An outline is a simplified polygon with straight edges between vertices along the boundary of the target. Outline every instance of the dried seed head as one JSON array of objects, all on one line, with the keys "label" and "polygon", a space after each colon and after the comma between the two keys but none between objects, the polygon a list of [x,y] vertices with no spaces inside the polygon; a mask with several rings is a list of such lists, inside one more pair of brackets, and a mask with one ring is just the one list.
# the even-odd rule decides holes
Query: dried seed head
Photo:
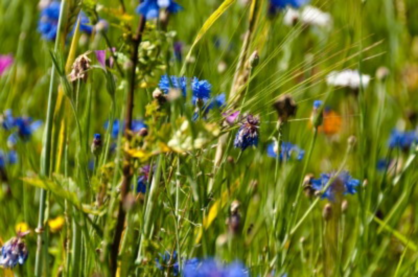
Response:
[{"label": "dried seed head", "polygon": [[284,123],[285,122],[291,117],[296,115],[297,109],[297,105],[296,103],[290,95],[285,94],[281,96],[280,96],[276,102],[274,103],[274,107],[276,110],[278,114],[279,120]]},{"label": "dried seed head", "polygon": [[91,61],[87,56],[86,54],[81,54],[75,61],[72,66],[72,70],[70,73],[69,77],[71,82],[74,82],[78,80],[86,81],[88,76],[87,72],[90,68],[90,65]]},{"label": "dried seed head", "polygon": [[329,221],[332,217],[332,208],[331,204],[327,203],[329,204],[326,204],[323,210],[323,217],[325,221]]},{"label": "dried seed head", "polygon": [[231,214],[237,214],[239,210],[240,204],[241,203],[237,200],[235,200],[231,203],[230,210]]}]

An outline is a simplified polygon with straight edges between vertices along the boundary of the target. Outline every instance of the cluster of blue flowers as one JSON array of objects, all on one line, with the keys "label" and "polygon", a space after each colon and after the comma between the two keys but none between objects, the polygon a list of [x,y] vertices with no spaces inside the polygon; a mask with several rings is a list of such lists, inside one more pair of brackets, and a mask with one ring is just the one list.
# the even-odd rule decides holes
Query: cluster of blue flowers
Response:
[{"label": "cluster of blue flowers", "polygon": [[28,141],[31,137],[34,132],[41,127],[42,123],[40,120],[34,121],[29,117],[13,117],[11,110],[6,110],[3,115],[0,116],[0,123],[3,129],[7,131],[11,131],[16,130],[9,137],[7,142],[9,146],[13,147],[17,142],[19,138],[24,141]]},{"label": "cluster of blue flowers", "polygon": [[160,9],[165,9],[170,13],[176,13],[183,9],[182,8],[179,4],[172,0],[145,0],[137,7],[136,11],[137,13],[142,15],[147,19],[157,18],[159,15]]},{"label": "cluster of blue flowers", "polygon": [[396,130],[393,130],[389,139],[389,148],[393,149],[398,148],[404,150],[408,150],[412,145],[417,143],[418,141],[418,135],[416,131],[406,131],[404,132]]},{"label": "cluster of blue flowers", "polygon": [[[286,160],[286,161],[291,159],[293,154],[295,154],[298,161],[302,160],[305,154],[305,151],[289,142],[282,142],[279,158],[280,161]],[[267,153],[270,157],[277,158],[278,146],[276,142],[269,144],[267,149]]]},{"label": "cluster of blue flowers", "polygon": [[237,134],[236,135],[234,142],[234,147],[237,148],[241,148],[242,151],[251,146],[256,146],[258,145],[259,133],[259,120],[258,118],[251,115],[248,115],[245,122],[241,125],[239,130]]},{"label": "cluster of blue flowers", "polygon": [[318,191],[322,191],[328,184],[331,179],[333,179],[333,181],[328,187],[323,194],[321,198],[326,198],[332,201],[335,201],[336,194],[340,193],[343,195],[350,194],[354,194],[357,192],[357,188],[360,184],[360,181],[356,179],[353,179],[347,171],[343,171],[337,176],[335,176],[335,173],[325,173],[321,174],[320,178],[311,180],[311,185],[314,190]]},{"label": "cluster of blue flowers", "polygon": [[274,14],[288,7],[295,8],[299,8],[304,5],[310,2],[308,1],[310,0],[270,0],[270,4],[269,9],[270,14]]},{"label": "cluster of blue flowers", "polygon": [[[49,5],[42,9],[41,13],[41,17],[38,23],[38,30],[41,35],[43,39],[50,41],[54,41],[56,37],[58,29],[58,24],[60,13],[61,6],[61,2],[57,1],[52,1]],[[89,34],[93,34],[94,26],[90,22],[88,17],[84,13],[80,13],[80,30],[85,33]],[[101,24],[107,25],[105,21],[101,20]]]},{"label": "cluster of blue flowers", "polygon": [[[210,110],[216,108],[224,108],[226,101],[226,97],[224,93],[214,97],[211,97],[212,85],[206,80],[200,80],[196,77],[194,77],[191,82],[192,96],[192,101],[193,105],[197,106],[201,105],[201,111],[204,118]],[[183,96],[186,97],[187,93],[187,78],[183,77],[171,76],[163,75],[160,80],[159,85],[159,89],[167,95],[170,89],[176,89],[181,91]],[[200,115],[197,113],[194,114],[194,120]]]}]

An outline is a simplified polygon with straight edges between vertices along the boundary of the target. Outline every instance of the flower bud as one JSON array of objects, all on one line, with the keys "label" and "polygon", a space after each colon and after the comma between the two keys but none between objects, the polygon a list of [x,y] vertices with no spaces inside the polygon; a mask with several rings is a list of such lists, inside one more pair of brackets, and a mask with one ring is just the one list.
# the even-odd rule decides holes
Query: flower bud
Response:
[{"label": "flower bud", "polygon": [[259,57],[258,52],[256,49],[252,54],[249,59],[250,68],[255,68],[259,63],[260,58]]},{"label": "flower bud", "polygon": [[327,203],[329,204],[326,204],[323,210],[323,213],[322,214],[325,221],[329,221],[332,217],[332,208],[331,204]]}]

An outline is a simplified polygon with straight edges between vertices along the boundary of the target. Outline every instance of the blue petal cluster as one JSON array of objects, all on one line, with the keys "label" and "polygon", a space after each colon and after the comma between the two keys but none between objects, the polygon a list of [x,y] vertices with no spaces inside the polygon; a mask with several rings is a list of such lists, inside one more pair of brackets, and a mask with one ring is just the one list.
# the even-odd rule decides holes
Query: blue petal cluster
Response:
[{"label": "blue petal cluster", "polygon": [[182,7],[174,1],[172,0],[145,0],[137,7],[136,12],[139,14],[143,15],[147,19],[158,18],[160,9],[167,9],[168,12],[172,13],[176,13],[183,9],[182,8]]},{"label": "blue petal cluster", "polygon": [[278,9],[283,9],[289,6],[293,8],[299,8],[303,5],[307,4],[310,1],[308,0],[270,0],[270,4],[273,8]]},{"label": "blue petal cluster", "polygon": [[228,265],[223,265],[219,263],[212,259],[208,259],[200,261],[194,259],[193,261],[185,264],[183,273],[184,277],[210,277],[214,276],[227,277],[249,277],[248,269],[245,268],[245,266],[238,262],[235,262]]},{"label": "blue petal cluster", "polygon": [[[281,152],[279,156],[279,160],[281,161],[285,160],[289,160],[292,158],[292,154],[295,154],[298,161],[302,160],[305,154],[305,151],[300,148],[299,147],[288,142],[282,142],[281,148]],[[267,152],[268,156],[275,158],[277,158],[277,143],[275,142],[268,145]]]},{"label": "blue petal cluster", "polygon": [[0,265],[6,268],[12,268],[19,264],[22,265],[24,264],[28,257],[28,253],[26,245],[20,237],[15,237],[10,240],[6,242],[3,246],[1,250]]},{"label": "blue petal cluster", "polygon": [[[203,106],[201,110],[201,115],[205,120],[210,110],[215,109],[221,109],[225,107],[226,103],[226,97],[224,93],[209,99],[204,99],[203,102]],[[198,104],[198,99],[194,96],[192,100],[193,101],[193,105],[197,106]],[[199,111],[196,111],[193,116],[193,120],[196,120],[199,116]]]},{"label": "blue petal cluster", "polygon": [[[53,1],[41,11],[41,17],[38,23],[38,31],[42,36],[43,39],[50,41],[54,41],[56,37],[58,29],[58,23],[60,12],[61,2],[57,1]],[[90,24],[88,17],[84,13],[80,13],[80,30],[88,34],[92,33],[94,29],[94,26]]]},{"label": "blue petal cluster", "polygon": [[396,130],[393,130],[390,136],[389,141],[389,148],[394,149],[394,148],[398,148],[404,150],[408,150],[412,145],[417,143],[418,141],[418,135],[416,131],[406,131],[404,132]]},{"label": "blue petal cluster", "polygon": [[172,76],[168,77],[168,75],[163,75],[160,80],[159,84],[159,88],[166,94],[168,93],[170,89],[177,89],[182,91],[183,96],[186,96],[187,82],[186,77],[180,77]]},{"label": "blue petal cluster", "polygon": [[2,169],[4,170],[7,164],[8,164],[12,165],[17,163],[18,161],[18,156],[16,151],[15,150],[11,150],[8,152],[7,153],[2,150],[0,150],[0,170]]},{"label": "blue petal cluster", "polygon": [[209,99],[211,95],[211,85],[208,81],[204,80],[199,80],[198,78],[194,77],[192,81],[192,85],[193,97],[199,99]]},{"label": "blue petal cluster", "polygon": [[251,146],[257,146],[258,144],[259,132],[259,119],[251,115],[248,115],[244,124],[242,124],[237,134],[236,135],[234,142],[234,147],[237,148],[241,148],[241,150],[245,150],[247,148]]},{"label": "blue petal cluster", "polygon": [[[120,133],[123,132],[124,127],[125,129],[125,124],[123,121],[122,123],[118,120],[114,120],[111,129],[111,136],[113,139],[117,139]],[[131,131],[135,133],[140,131],[141,129],[146,128],[147,128],[147,125],[141,120],[133,120],[132,122]],[[106,121],[103,128],[108,129],[109,125],[109,123],[110,122]]]},{"label": "blue petal cluster", "polygon": [[11,110],[7,110],[0,118],[0,123],[4,130],[8,131],[15,130],[8,138],[7,142],[9,146],[13,147],[17,142],[19,138],[24,141],[28,141],[31,137],[34,132],[41,127],[43,121],[37,120],[39,121],[34,121],[29,117],[13,117]]},{"label": "blue petal cluster", "polygon": [[340,193],[343,195],[350,194],[354,194],[357,192],[357,188],[360,184],[360,181],[356,179],[353,179],[347,171],[342,172],[336,177],[334,173],[325,173],[321,174],[320,178],[318,179],[311,180],[311,185],[313,189],[317,191],[321,191],[327,186],[330,179],[335,177],[333,181],[322,195],[322,198],[326,198],[332,201],[335,200],[335,194]]}]

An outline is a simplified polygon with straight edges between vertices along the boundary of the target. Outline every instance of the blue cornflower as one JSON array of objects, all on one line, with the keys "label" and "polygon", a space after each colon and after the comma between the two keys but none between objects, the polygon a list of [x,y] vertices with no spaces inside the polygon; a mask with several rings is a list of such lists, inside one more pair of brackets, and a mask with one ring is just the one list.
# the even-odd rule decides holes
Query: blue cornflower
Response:
[{"label": "blue cornflower", "polygon": [[173,276],[177,276],[179,273],[179,266],[177,253],[178,252],[174,251],[171,256],[171,253],[167,251],[163,254],[160,254],[160,258],[156,258],[156,267],[162,271],[169,270],[172,274]]},{"label": "blue cornflower", "polygon": [[[43,39],[51,41],[55,40],[57,34],[58,26],[59,15],[60,15],[61,2],[57,1],[53,1],[41,11],[41,17],[38,23],[38,30],[41,34]],[[80,13],[80,30],[88,34],[92,33],[94,29],[94,26],[90,24],[88,17],[84,13]],[[107,25],[102,23],[105,21],[100,21],[102,25]]]},{"label": "blue cornflower", "polygon": [[186,96],[187,81],[185,77],[180,77],[172,76],[168,77],[168,75],[163,75],[160,80],[159,84],[159,88],[166,94],[168,93],[171,88],[174,89],[178,89],[182,91],[183,96]]},{"label": "blue cornflower", "polygon": [[394,148],[399,148],[403,150],[408,150],[412,145],[417,143],[418,141],[418,135],[416,131],[406,131],[404,132],[396,130],[393,130],[390,136],[389,141],[389,148],[393,149]]},{"label": "blue cornflower", "polygon": [[392,161],[389,159],[379,159],[377,163],[377,171],[381,172],[386,171],[389,167]]},{"label": "blue cornflower", "polygon": [[[305,151],[300,148],[299,147],[288,142],[282,142],[281,149],[281,154],[280,152],[279,158],[281,161],[285,160],[289,160],[292,158],[292,154],[295,153],[296,155],[296,159],[299,161],[303,159],[305,152]],[[267,149],[267,153],[270,157],[277,158],[278,147],[277,142],[276,142],[269,144]]]},{"label": "blue cornflower", "polygon": [[12,165],[12,164],[16,164],[18,161],[18,155],[16,151],[14,150],[10,150],[8,153],[7,158],[7,162]]},{"label": "blue cornflower", "polygon": [[17,127],[17,135],[22,139],[25,141],[29,140],[33,133],[34,132],[41,127],[42,123],[42,121],[40,120],[34,121],[29,117],[19,117],[15,119],[15,127]]},{"label": "blue cornflower", "polygon": [[183,9],[182,8],[182,7],[174,1],[172,0],[146,0],[140,4],[137,8],[136,11],[138,14],[142,14],[147,19],[158,18],[160,9],[167,9],[168,12],[172,13],[176,13]]},{"label": "blue cornflower", "polygon": [[295,8],[299,8],[303,5],[307,4],[310,1],[308,0],[270,0],[270,5],[275,9],[283,9],[287,7],[288,6]]},{"label": "blue cornflower", "polygon": [[3,151],[1,149],[0,152],[0,169],[4,169],[6,166],[6,159]]},{"label": "blue cornflower", "polygon": [[141,193],[144,194],[146,193],[149,177],[151,167],[148,164],[140,169],[140,173],[137,180],[137,193]]},{"label": "blue cornflower", "polygon": [[224,266],[212,259],[207,259],[200,262],[195,260],[191,263],[185,264],[183,273],[184,277],[210,277],[214,276],[229,277],[249,277],[248,269],[245,268],[242,264],[238,262],[234,262],[228,265]]},{"label": "blue cornflower", "polygon": [[12,117],[12,112],[9,108],[9,110],[7,110],[1,115],[0,116],[0,122],[3,129],[8,130],[12,129],[14,126],[15,120],[13,116]]},{"label": "blue cornflower", "polygon": [[313,108],[316,109],[318,109],[322,106],[323,102],[324,101],[319,100],[315,100],[313,104]]},{"label": "blue cornflower", "polygon": [[[206,117],[210,110],[215,109],[220,109],[225,107],[226,103],[226,98],[224,93],[210,99],[205,99],[200,102],[202,102],[201,113],[203,118],[207,118]],[[199,99],[195,97],[192,98],[193,105],[198,106],[199,106]],[[196,111],[193,116],[193,120],[196,120],[199,116],[199,111]]]},{"label": "blue cornflower", "polygon": [[28,257],[28,251],[26,245],[22,239],[25,234],[18,234],[18,236],[11,239],[4,244],[1,250],[0,265],[6,268],[12,268],[19,264],[22,266]]},{"label": "blue cornflower", "polygon": [[328,187],[324,193],[323,192],[322,198],[327,198],[332,201],[335,200],[335,195],[338,194],[344,195],[349,194],[354,194],[357,192],[356,188],[360,185],[360,181],[356,179],[353,179],[347,171],[342,171],[336,178],[335,173],[321,174],[321,178],[311,180],[311,185],[314,190],[318,191],[322,191],[328,184],[329,180],[335,177],[334,181]]},{"label": "blue cornflower", "polygon": [[259,132],[259,120],[258,118],[251,115],[248,115],[244,124],[242,124],[237,134],[236,135],[234,142],[234,147],[236,148],[240,148],[243,150],[250,146],[257,146],[258,142]]},{"label": "blue cornflower", "polygon": [[208,81],[204,80],[199,80],[198,78],[194,77],[192,81],[192,87],[193,97],[199,99],[204,99],[202,100],[209,99],[210,97],[211,89],[211,85]]},{"label": "blue cornflower", "polygon": [[[122,132],[125,127],[125,123],[123,121],[122,125],[121,122],[118,120],[114,120],[111,129],[111,136],[113,139],[117,139],[119,134]],[[143,128],[147,128],[146,124],[143,121],[139,120],[133,120],[132,122],[131,129],[134,133],[138,132]],[[106,130],[109,126],[109,122],[107,120],[104,125],[104,127]]]}]

